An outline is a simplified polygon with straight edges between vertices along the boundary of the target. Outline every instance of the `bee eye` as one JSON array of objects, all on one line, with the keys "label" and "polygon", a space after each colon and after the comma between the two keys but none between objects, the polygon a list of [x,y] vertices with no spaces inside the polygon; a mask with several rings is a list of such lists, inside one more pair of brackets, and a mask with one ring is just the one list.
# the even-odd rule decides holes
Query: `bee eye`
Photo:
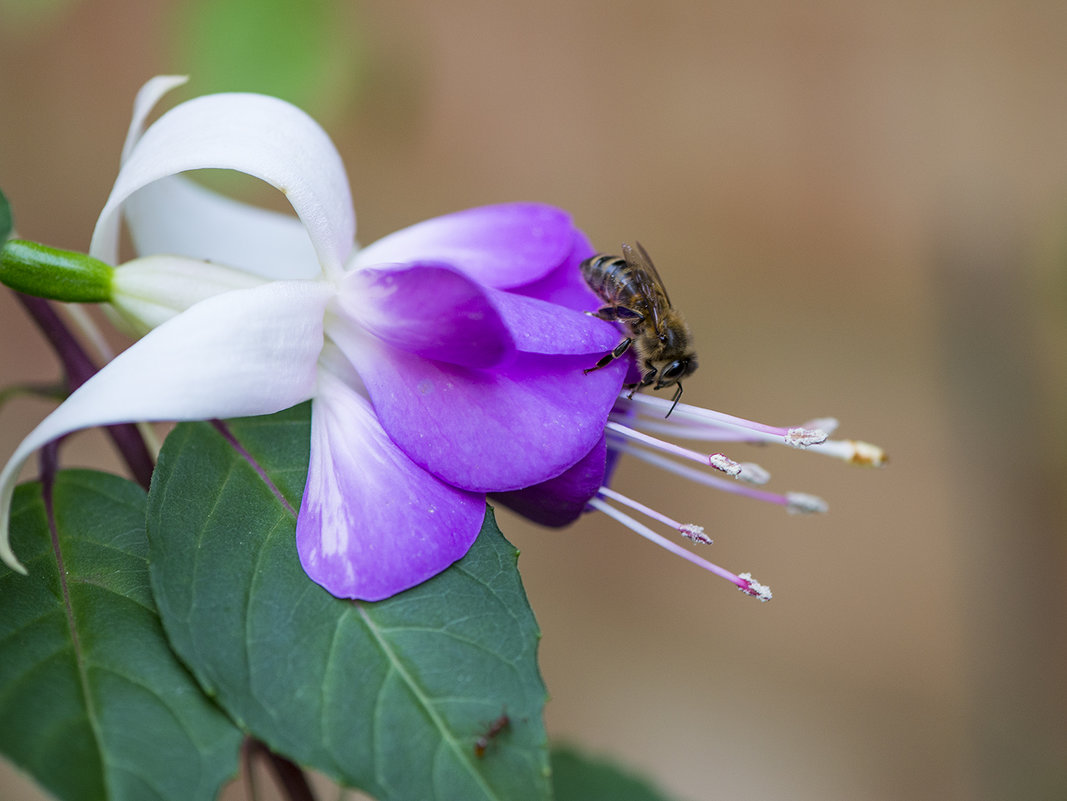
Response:
[{"label": "bee eye", "polygon": [[688,360],[677,360],[665,367],[660,375],[660,382],[670,381],[681,377],[686,374],[688,364]]}]

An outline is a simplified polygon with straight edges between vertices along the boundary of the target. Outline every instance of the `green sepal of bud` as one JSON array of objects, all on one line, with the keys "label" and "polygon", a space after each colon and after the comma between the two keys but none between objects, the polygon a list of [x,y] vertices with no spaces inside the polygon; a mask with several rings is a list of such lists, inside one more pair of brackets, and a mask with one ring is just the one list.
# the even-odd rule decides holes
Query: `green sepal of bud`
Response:
[{"label": "green sepal of bud", "polygon": [[113,267],[84,253],[53,248],[31,241],[13,239],[6,242],[0,250],[0,281],[14,290],[38,297],[67,302],[97,303],[111,300]]}]

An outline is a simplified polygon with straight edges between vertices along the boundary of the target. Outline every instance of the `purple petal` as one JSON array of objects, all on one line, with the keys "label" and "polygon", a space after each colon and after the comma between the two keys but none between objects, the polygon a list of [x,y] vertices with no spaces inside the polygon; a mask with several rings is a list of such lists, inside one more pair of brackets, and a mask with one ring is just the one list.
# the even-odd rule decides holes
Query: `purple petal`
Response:
[{"label": "purple petal", "polygon": [[[543,300],[496,290],[489,290],[493,301],[511,332],[518,350],[529,353],[552,354],[602,354],[614,348],[622,336],[615,326],[597,318]],[[592,358],[589,367],[597,360]]]},{"label": "purple petal", "polygon": [[483,367],[498,363],[515,349],[512,337],[484,288],[450,267],[420,264],[364,268],[347,275],[342,285],[339,302],[346,316],[377,337],[403,350],[429,358],[472,367]]},{"label": "purple petal", "polygon": [[384,433],[367,401],[335,377],[323,375],[313,407],[309,474],[298,519],[296,536],[301,562],[309,577],[337,597],[374,601],[386,598],[427,580],[463,557],[479,533],[485,512],[484,496],[449,487],[412,462]]},{"label": "purple petal", "polygon": [[526,203],[514,203],[475,208],[427,220],[391,234],[361,250],[355,257],[355,266],[372,266],[376,264],[418,261],[450,264],[481,284],[503,289],[529,283],[542,277],[562,263],[572,250],[574,230],[569,216],[563,211],[550,206]]},{"label": "purple petal", "polygon": [[602,436],[608,412],[620,391],[625,365],[620,363],[586,375],[582,370],[589,365],[589,356],[547,356],[519,353],[506,367],[478,370],[422,359],[376,340],[335,339],[363,380],[385,431],[414,461],[452,485],[475,491],[504,491],[529,486],[560,474],[587,454]]},{"label": "purple petal", "polygon": [[596,295],[587,285],[581,274],[579,264],[596,252],[584,234],[578,230],[574,230],[573,248],[560,265],[540,278],[523,285],[510,288],[513,293],[540,299],[581,312],[594,310],[603,305]]},{"label": "purple petal", "polygon": [[560,527],[568,525],[578,518],[586,508],[588,502],[605,482],[607,451],[603,436],[596,446],[576,464],[557,477],[533,486],[511,492],[492,494],[491,499],[499,502],[532,521],[545,526]]}]

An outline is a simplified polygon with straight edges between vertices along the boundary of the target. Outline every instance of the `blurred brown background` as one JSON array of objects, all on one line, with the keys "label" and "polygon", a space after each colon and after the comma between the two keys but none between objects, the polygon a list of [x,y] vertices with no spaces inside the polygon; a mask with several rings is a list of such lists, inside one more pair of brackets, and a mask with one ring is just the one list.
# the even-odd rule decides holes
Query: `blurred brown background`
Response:
[{"label": "blurred brown background", "polygon": [[[771,585],[776,598],[763,606],[596,515],[563,532],[533,529],[500,512],[502,528],[521,548],[523,577],[543,630],[543,671],[552,695],[546,718],[552,735],[642,770],[678,799],[1061,799],[1067,797],[1065,506],[1067,342],[1067,4],[1060,2],[698,2],[694,0],[545,0],[533,7],[473,1],[394,0],[390,3],[282,4],[291,15],[329,13],[326,73],[294,90],[333,136],[349,167],[363,243],[425,217],[484,203],[528,199],[565,206],[605,251],[638,237],[653,253],[700,344],[701,370],[686,385],[685,401],[782,425],[832,413],[844,422],[839,435],[879,442],[893,458],[885,471],[862,470],[789,450],[727,451],[770,468],[776,488],[815,492],[832,504],[828,516],[801,518],[690,486],[626,461],[615,486],[681,519],[703,522],[716,540],[710,558]],[[0,179],[25,237],[83,250],[112,183],[135,89],[157,72],[192,72],[187,96],[218,88],[195,74],[198,35],[187,4],[162,0],[90,0],[51,4],[0,0]],[[17,305],[0,296],[0,382],[51,380],[58,369]],[[8,454],[49,405],[21,398],[0,409],[0,452]],[[66,463],[115,464],[102,439],[84,434],[66,450]],[[0,768],[0,798],[40,797],[7,765]]]}]

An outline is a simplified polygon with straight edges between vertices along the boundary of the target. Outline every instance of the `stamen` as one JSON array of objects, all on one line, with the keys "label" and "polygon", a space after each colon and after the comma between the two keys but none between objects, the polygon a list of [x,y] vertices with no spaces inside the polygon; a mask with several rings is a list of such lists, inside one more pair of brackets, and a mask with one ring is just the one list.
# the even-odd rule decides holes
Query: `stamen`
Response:
[{"label": "stamen", "polygon": [[770,426],[719,412],[681,403],[671,407],[672,419],[695,424],[688,426],[664,422],[663,410],[670,403],[662,398],[639,394],[630,398],[620,395],[620,408],[629,404],[652,419],[636,419],[629,422],[636,428],[686,439],[730,441],[775,441],[801,447],[825,440],[828,436],[825,431],[807,426],[790,428]]},{"label": "stamen", "polygon": [[683,537],[695,543],[709,545],[713,544],[713,540],[706,535],[702,526],[691,524],[683,524],[679,530]]},{"label": "stamen", "polygon": [[602,486],[598,491],[598,495],[615,501],[648,517],[676,530],[684,536],[695,541],[711,544],[712,540],[703,533],[703,527],[695,524],[683,524],[606,486]]},{"label": "stamen", "polygon": [[839,422],[836,418],[830,417],[824,417],[811,420],[803,424],[802,427],[808,429],[818,429],[823,431],[829,436],[833,434],[839,426]]},{"label": "stamen", "polygon": [[734,584],[741,590],[762,600],[770,599],[770,591],[752,580],[751,576],[738,576],[717,565],[699,557],[677,544],[668,540],[599,498],[595,497],[589,501],[589,505],[606,514],[641,536],[682,558]]},{"label": "stamen", "polygon": [[746,572],[739,575],[739,578],[747,582],[749,586],[738,588],[743,592],[757,598],[762,602],[770,601],[773,596],[769,587],[754,580],[751,574]]},{"label": "stamen", "polygon": [[707,459],[710,466],[727,474],[735,478],[739,477],[742,471],[742,466],[738,463],[721,453],[713,453],[708,456]]},{"label": "stamen", "polygon": [[683,440],[730,442],[774,441],[774,438],[769,438],[765,436],[755,436],[749,432],[745,432],[738,429],[725,428],[708,425],[686,425],[679,423],[666,422],[652,418],[638,417],[625,417],[626,422],[635,428],[646,432]]},{"label": "stamen", "polygon": [[812,451],[837,458],[852,464],[864,466],[883,467],[888,461],[888,457],[881,447],[867,442],[852,440],[830,440],[811,447]]},{"label": "stamen", "polygon": [[738,481],[731,481],[718,476],[709,474],[638,447],[631,446],[623,442],[620,446],[613,445],[612,447],[684,478],[700,484],[731,493],[789,508],[790,502],[788,495],[762,490]]},{"label": "stamen", "polygon": [[824,442],[828,436],[826,432],[816,428],[812,429],[799,427],[789,429],[785,439],[786,444],[792,447],[803,449]]},{"label": "stamen", "polygon": [[696,462],[722,471],[732,476],[738,475],[741,471],[740,465],[721,453],[709,454],[700,453],[648,435],[637,431],[618,422],[609,420],[605,429],[619,437],[637,442],[657,450],[668,452],[687,460]]},{"label": "stamen", "polygon": [[828,511],[828,506],[827,502],[817,496],[805,493],[791,492],[787,492],[785,496],[787,500],[787,511],[792,514],[810,514],[814,513],[821,514]]},{"label": "stamen", "polygon": [[753,485],[762,485],[769,482],[771,475],[767,470],[758,464],[751,462],[745,462],[741,464],[741,474],[737,476],[740,480]]}]

